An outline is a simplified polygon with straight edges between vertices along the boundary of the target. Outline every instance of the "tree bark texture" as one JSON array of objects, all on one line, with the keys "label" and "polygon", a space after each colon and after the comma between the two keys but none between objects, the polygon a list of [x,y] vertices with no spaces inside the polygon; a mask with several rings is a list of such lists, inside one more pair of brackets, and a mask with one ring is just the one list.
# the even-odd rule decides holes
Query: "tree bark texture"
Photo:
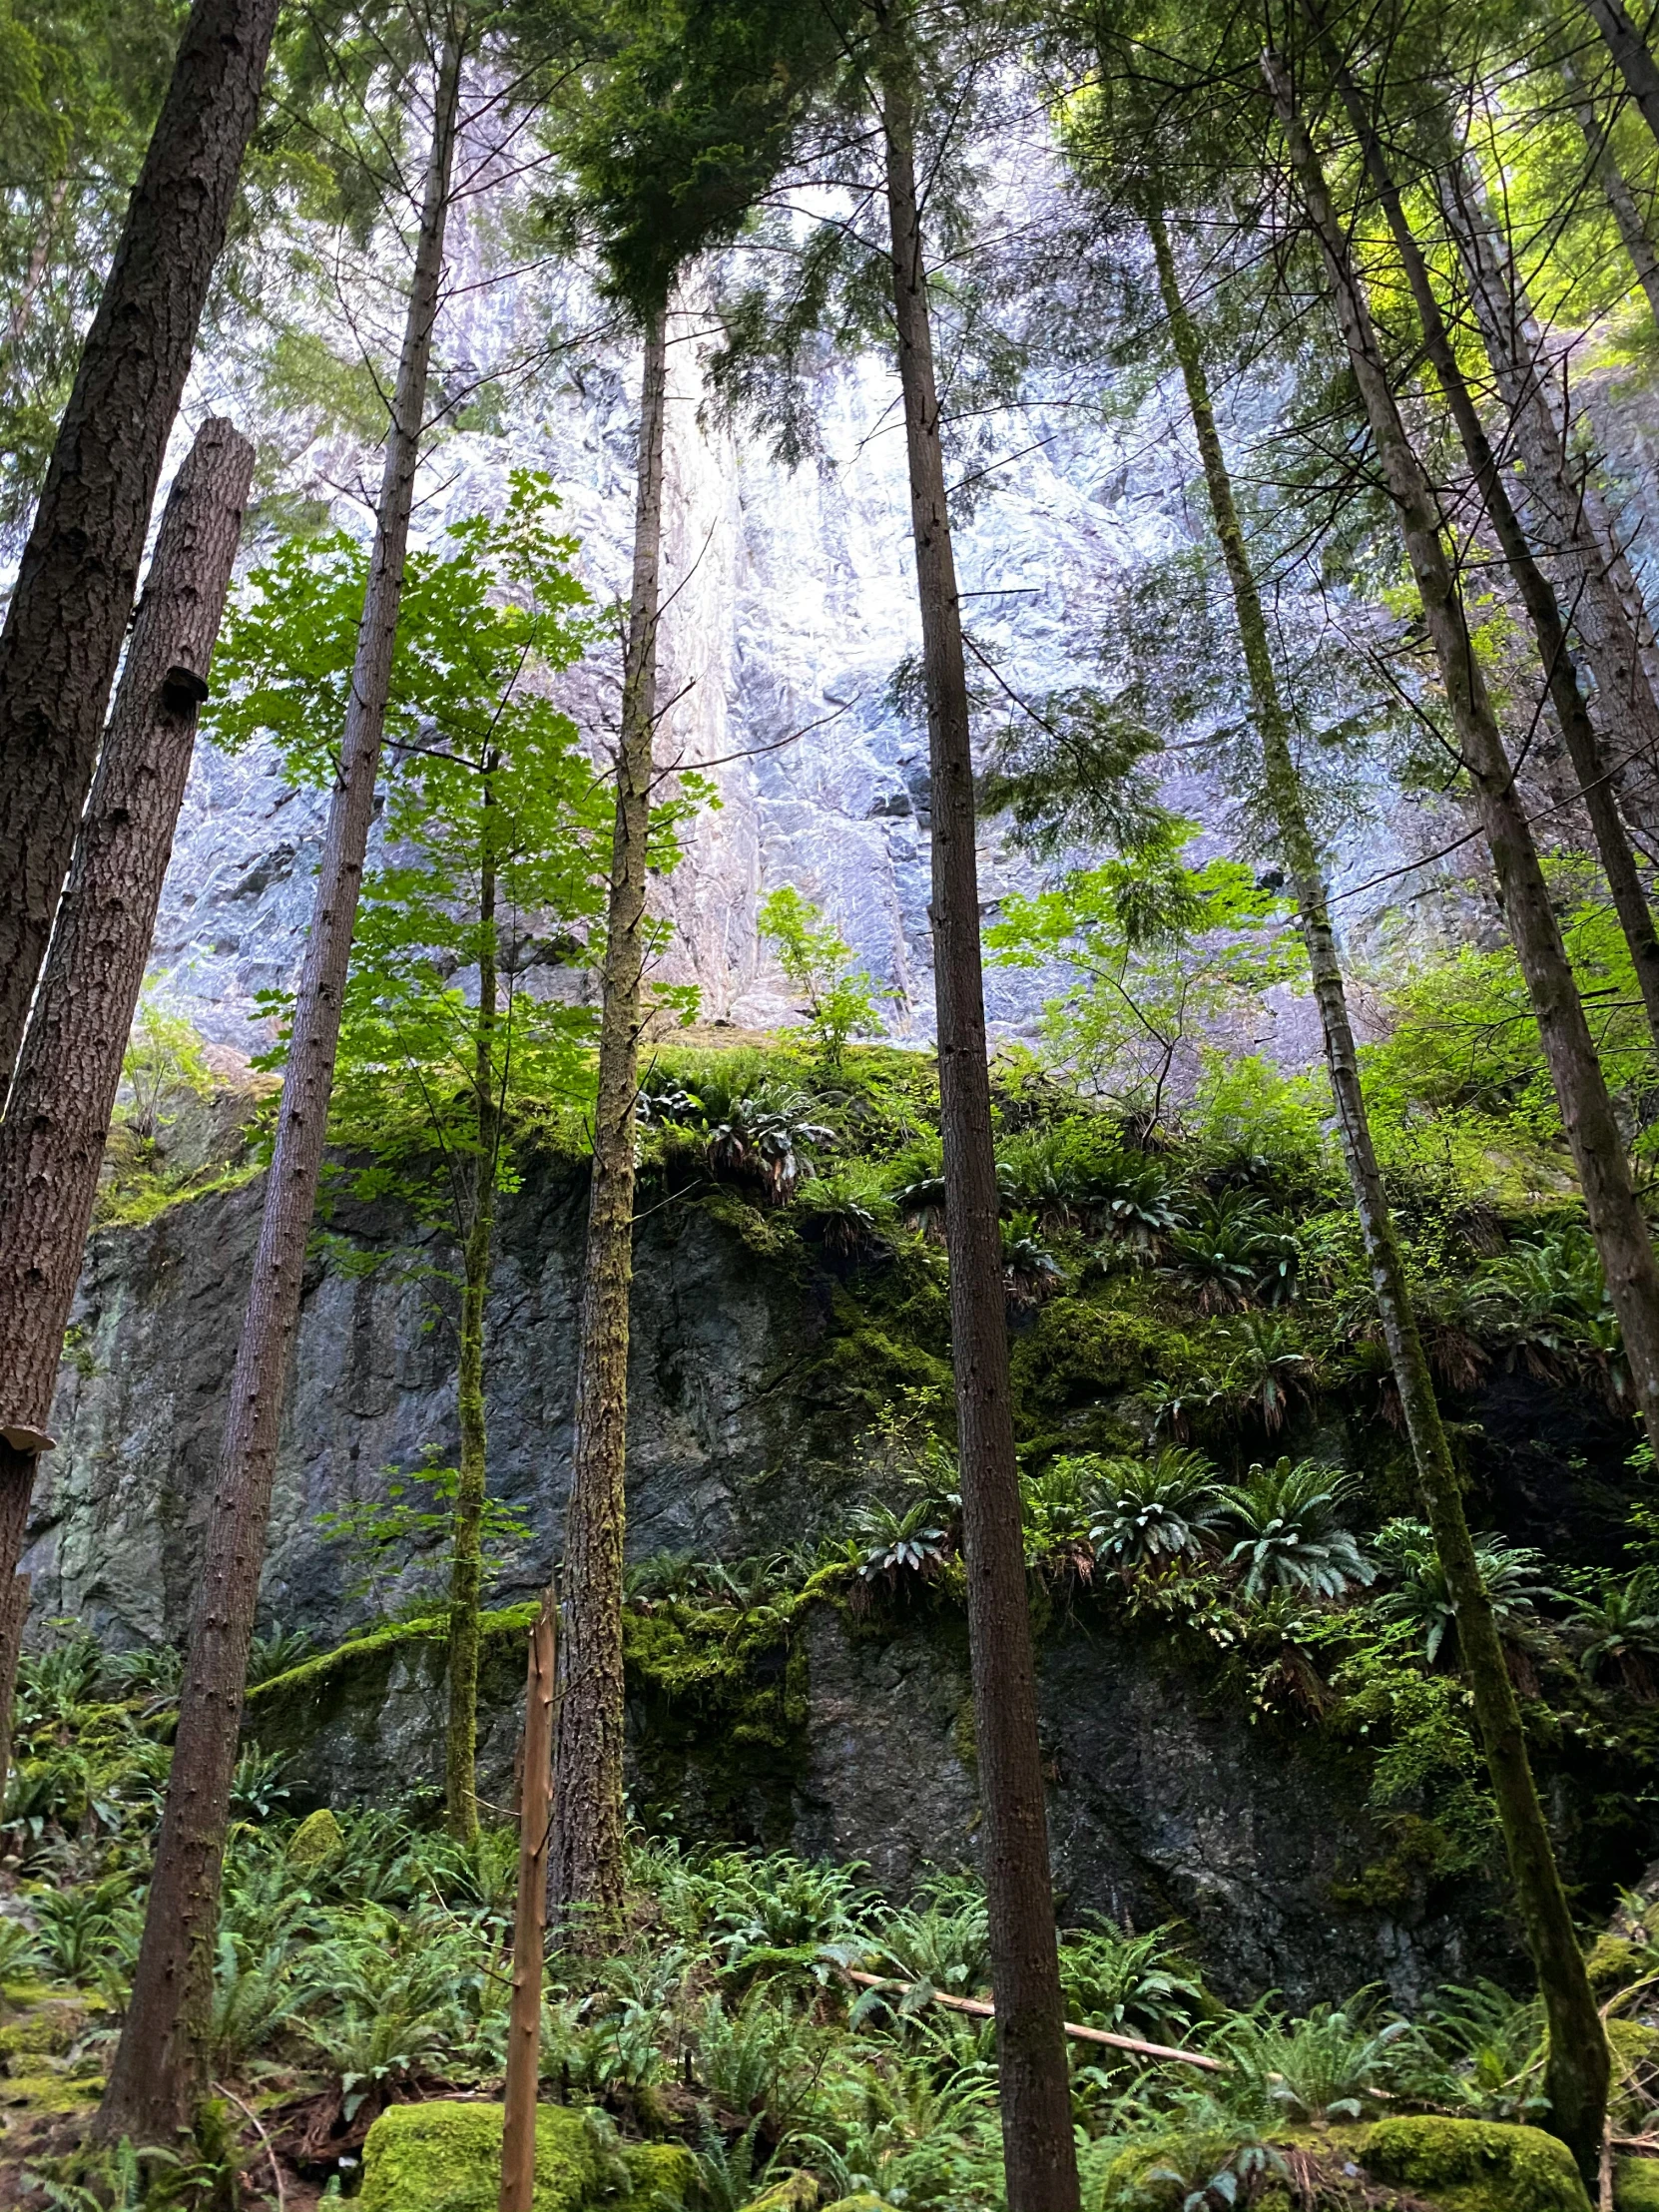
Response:
[{"label": "tree bark texture", "polygon": [[1550,698],[1584,803],[1614,904],[1630,953],[1650,1032],[1659,1048],[1659,937],[1615,794],[1614,772],[1605,756],[1587,706],[1553,588],[1540,566],[1509,496],[1502,471],[1457,358],[1435,294],[1427,262],[1411,227],[1363,94],[1337,56],[1317,9],[1307,8],[1362,147],[1368,175],[1385,216],[1416,306],[1424,351],[1448,405],[1493,530],[1532,627]]},{"label": "tree bark texture", "polygon": [[442,267],[464,35],[451,21],[437,75],[432,131],[407,318],[392,406],[375,535],[341,750],[299,985],[253,1279],[231,1383],[225,1442],[211,1507],[177,1736],[132,1999],[95,2127],[100,2139],[161,2143],[186,2124],[205,2082],[204,2020],[209,1999],[227,1820],[275,1470],[281,1407],[298,1317],[303,1260],[320,1174],[345,979],[374,801]]},{"label": "tree bark texture", "polygon": [[1621,0],[1584,0],[1585,11],[1601,34],[1636,105],[1659,143],[1659,64]]},{"label": "tree bark texture", "polygon": [[[210,420],[181,467],[169,497],[105,743],[0,1135],[0,1430],[45,1432],[121,1071],[193,751],[199,707],[234,565],[253,468],[254,448],[228,421]],[[0,1583],[9,1582],[21,1555],[38,1453],[0,1435]]]},{"label": "tree bark texture", "polygon": [[585,1928],[596,1938],[618,1922],[622,1908],[624,1685],[622,1603],[637,1078],[646,929],[647,850],[657,702],[666,382],[666,311],[659,308],[647,328],[644,351],[633,573],[624,675],[594,1128],[594,1150],[578,1353],[571,1492],[565,1526],[554,1832],[549,1876],[551,1913],[581,1941]]},{"label": "tree bark texture", "polygon": [[1008,1368],[1004,1284],[983,1001],[972,751],[959,604],[948,513],[915,168],[912,92],[900,32],[886,24],[880,66],[895,327],[903,399],[930,744],[932,909],[952,1352],[958,1430],[969,1631],[997,2041],[999,2094],[1009,2212],[1071,2212],[1079,2198],[1071,2117]]},{"label": "tree bark texture", "polygon": [[497,2212],[533,2212],[542,1989],[546,1915],[546,1872],[552,1796],[552,1749],[556,1660],[556,1606],[550,1588],[530,1635],[520,1814],[520,1833],[504,2096],[503,2159]]},{"label": "tree bark texture", "polygon": [[4,1804],[12,1762],[16,1681],[30,1599],[31,1579],[28,1574],[14,1573],[0,1595],[0,1807]]},{"label": "tree bark texture", "polygon": [[457,1386],[460,1456],[453,1519],[448,1648],[448,1721],[446,1737],[446,1820],[451,1835],[469,1844],[478,1836],[475,1763],[482,1520],[486,1493],[487,1445],[483,1369],[487,1296],[492,1258],[497,1142],[494,1048],[497,1009],[496,884],[486,795],[483,848],[480,854],[480,981],[474,1078],[478,1148],[471,1218],[464,1241],[462,1302]]},{"label": "tree bark texture", "polygon": [[1591,87],[1584,81],[1571,57],[1563,57],[1560,68],[1597,182],[1608,205],[1655,321],[1659,326],[1659,256],[1613,148],[1611,138],[1611,116],[1605,124],[1598,117]]},{"label": "tree bark texture", "polygon": [[1617,541],[1616,529],[1599,495],[1568,451],[1566,410],[1543,372],[1543,337],[1531,316],[1513,261],[1491,225],[1480,183],[1467,160],[1452,160],[1439,179],[1442,205],[1463,268],[1476,320],[1509,421],[1509,441],[1525,466],[1519,482],[1535,542],[1544,550],[1596,678],[1599,714],[1611,742],[1618,770],[1649,838],[1659,830],[1659,703],[1653,675],[1652,636],[1639,586]]},{"label": "tree bark texture", "polygon": [[[1451,1461],[1370,1136],[1348,1034],[1339,1113],[1381,1316],[1435,1542],[1457,1614],[1457,1643],[1473,1698],[1522,1923],[1550,2026],[1546,2078],[1551,2124],[1589,2182],[1599,2170],[1610,2073],[1608,2046],[1533,1779],[1515,1696]],[[1471,645],[1427,478],[1404,435],[1364,294],[1283,63],[1268,54],[1266,72],[1305,209],[1319,237],[1339,318],[1431,635],[1484,823],[1565,1120],[1569,1094],[1586,1085],[1583,1056],[1606,1094],[1533,852]],[[1624,1151],[1612,1126],[1616,1167],[1630,1186]],[[1590,1109],[1590,1137],[1609,1138],[1595,1123],[1595,1100],[1574,1097]],[[1645,1228],[1636,1214],[1649,1275],[1656,1274]],[[1587,1142],[1583,1119],[1577,1114],[1576,1153]]]},{"label": "tree bark texture", "polygon": [[224,242],[257,109],[276,12],[276,0],[197,0],[184,30],[170,83],[81,359],[0,637],[0,1091],[12,1075],[93,772],[163,461],[189,368],[211,274]]},{"label": "tree bark texture", "polygon": [[[1263,609],[1214,416],[1199,339],[1183,299],[1161,210],[1149,214],[1160,279],[1204,465],[1208,493],[1238,619],[1271,807],[1279,824],[1310,964],[1345,1162],[1370,1264],[1383,1338],[1394,1374],[1424,1504],[1456,1611],[1460,1655],[1473,1685],[1479,1726],[1520,1911],[1548,2013],[1552,2045],[1571,2053],[1565,2081],[1551,2077],[1550,2094],[1586,2143],[1598,2137],[1597,2104],[1606,2105],[1605,2039],[1596,2089],[1594,2045],[1599,2022],[1532,1773],[1515,1696],[1469,1531],[1462,1496],[1408,1290],[1406,1274],[1370,1131],[1342,971],[1316,841],[1309,823]],[[1589,2079],[1578,2047],[1590,2035]]]}]

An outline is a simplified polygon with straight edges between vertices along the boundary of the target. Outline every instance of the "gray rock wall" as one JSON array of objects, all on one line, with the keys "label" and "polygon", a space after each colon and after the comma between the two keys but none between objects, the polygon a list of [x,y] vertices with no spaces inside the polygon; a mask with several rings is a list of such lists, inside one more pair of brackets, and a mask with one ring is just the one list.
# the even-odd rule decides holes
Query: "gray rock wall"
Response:
[{"label": "gray rock wall", "polygon": [[[1208,1701],[1196,1679],[1079,1616],[1044,1639],[1042,1693],[1056,1876],[1070,1916],[1101,1910],[1138,1927],[1179,1920],[1220,1987],[1239,1994],[1277,1985],[1300,2000],[1382,1977],[1403,1998],[1490,1961],[1494,1939],[1474,1920],[1337,1913],[1331,1887],[1377,1854],[1354,1775]],[[94,1239],[78,1306],[77,1364],[66,1367],[26,1561],[36,1579],[36,1633],[54,1616],[75,1616],[113,1645],[180,1636],[186,1627],[255,1229],[259,1186],[175,1207],[146,1228]],[[817,1326],[813,1299],[699,1207],[669,1208],[643,1224],[638,1257],[630,1467],[631,1550],[718,1554],[779,1545],[813,1527],[838,1472],[830,1416],[804,1401],[799,1371]],[[723,1833],[865,1862],[882,1885],[901,1890],[927,1865],[972,1862],[977,1808],[965,1642],[954,1616],[933,1615],[878,1632],[820,1605],[803,1619],[808,1715],[799,1751],[748,1757],[733,1793],[729,1743],[703,1740],[675,1771],[681,1834]],[[370,1609],[341,1597],[345,1565],[314,1516],[374,1493],[378,1470],[453,1439],[453,1341],[444,1298],[394,1219],[357,1216],[350,1263],[336,1250],[312,1264],[282,1435],[264,1598],[268,1617],[332,1643]],[[529,1181],[505,1215],[487,1379],[494,1490],[523,1508],[534,1534],[494,1601],[526,1595],[546,1578],[567,1494],[580,1185],[552,1168]],[[445,1662],[430,1640],[374,1650],[283,1719],[257,1707],[252,1729],[287,1756],[296,1802],[386,1800],[441,1776]],[[486,1798],[509,1799],[523,1665],[522,1638],[503,1634],[485,1647],[480,1777]]]}]

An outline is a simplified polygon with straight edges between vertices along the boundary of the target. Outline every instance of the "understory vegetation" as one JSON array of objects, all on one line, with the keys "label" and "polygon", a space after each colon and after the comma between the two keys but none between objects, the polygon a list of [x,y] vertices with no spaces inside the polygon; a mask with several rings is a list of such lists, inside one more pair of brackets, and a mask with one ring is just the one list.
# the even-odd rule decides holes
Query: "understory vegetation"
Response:
[{"label": "understory vegetation", "polygon": [[[468,1846],[438,1831],[430,1802],[297,1816],[271,1761],[250,1748],[241,1766],[216,1956],[211,2062],[215,2088],[191,2155],[151,2160],[59,2150],[93,2097],[128,1986],[173,1712],[166,1666],[106,1660],[80,1639],[27,1662],[20,1706],[25,1764],[8,1811],[0,1961],[7,2102],[34,2128],[28,2170],[6,2169],[14,2203],[205,2207],[275,2204],[277,2163],[288,2190],[353,2195],[368,2129],[387,2105],[492,2089],[503,2071],[516,1832],[493,1827]],[[543,2015],[543,2096],[573,2108],[628,2190],[618,2148],[642,2139],[684,2146],[682,2202],[720,2212],[864,2197],[902,2209],[998,2204],[1002,2187],[990,2021],[940,2001],[983,1996],[989,1975],[984,1897],[971,1875],[936,1870],[902,1903],[876,1893],[863,1868],[636,1835],[629,1854],[629,1926],[599,1956],[552,1952]],[[1447,1989],[1407,2020],[1375,1987],[1296,2016],[1272,1995],[1241,2009],[1219,2001],[1173,1927],[1128,1930],[1091,1915],[1065,1933],[1060,1959],[1068,2018],[1080,2027],[1184,2049],[1220,2063],[1213,2071],[1074,2036],[1070,2043],[1074,2111],[1091,2206],[1352,2203],[1352,2177],[1409,2179],[1392,2136],[1406,2114],[1524,2125],[1539,2112],[1542,2026],[1537,2005],[1488,1981]],[[1620,2058],[1616,2128],[1640,2133],[1659,2098],[1659,2031],[1642,2009],[1659,1967],[1659,1906],[1631,1894],[1591,1957]]]},{"label": "understory vegetation", "polygon": [[[861,1867],[806,1864],[778,1849],[809,1726],[808,1609],[834,1607],[853,1640],[919,1634],[960,1656],[964,1583],[949,1397],[936,1079],[922,1057],[816,1034],[768,1048],[659,1048],[639,1106],[642,1203],[675,1226],[700,1209],[756,1261],[803,1322],[789,1353],[798,1464],[777,1471],[794,1535],[742,1558],[642,1557],[628,1572],[626,1644],[638,1742],[626,1940],[549,1962],[543,2093],[581,2111],[599,2143],[672,2139],[697,2160],[685,2200],[718,2212],[869,2195],[897,2209],[997,2204],[1002,2183],[990,2022],[940,2004],[987,1987],[985,1906],[971,1874],[940,1867],[905,1900],[879,1896]],[[1416,1502],[1393,1393],[1316,1092],[1255,1062],[1211,1060],[1179,1115],[1103,1111],[1032,1060],[997,1064],[998,1159],[1031,1608],[1045,1644],[1077,1628],[1136,1640],[1198,1700],[1278,1736],[1346,1783],[1371,1844],[1332,1890],[1333,1913],[1492,1909],[1501,1854],[1458,1662],[1455,1616]],[[74,1637],[26,1661],[5,1833],[1,2031],[35,2204],[275,2204],[275,2182],[353,2195],[368,2127],[388,2103],[494,2090],[503,2068],[515,1836],[489,1827],[470,1848],[439,1833],[435,1799],[307,1815],[283,1749],[244,1751],[216,1960],[214,2092],[193,2157],[142,2169],[72,2149],[128,1992],[175,1709],[176,1653],[107,1654]],[[1614,1916],[1591,1954],[1621,2070],[1615,2133],[1645,2136],[1659,2029],[1643,2009],[1659,1967],[1659,1915],[1633,1886],[1654,1849],[1643,1789],[1659,1727],[1659,1514],[1596,1259],[1524,1067],[1503,1092],[1485,1053],[1480,1097],[1457,1093],[1443,1036],[1411,1005],[1372,1064],[1396,1138],[1389,1165],[1437,1378],[1455,1410],[1481,1560],[1585,1925]],[[1538,2005],[1479,1979],[1398,2016],[1379,1986],[1297,2016],[1277,1995],[1230,2007],[1205,1984],[1203,1927],[1121,1927],[1061,1902],[1066,2009],[1074,2023],[1218,2057],[1219,2074],[1074,2038],[1071,2081],[1090,2206],[1384,2204],[1430,2174],[1385,2133],[1406,2119],[1525,2125],[1542,2111]],[[278,1627],[256,1648],[249,1734],[285,1747],[317,1686],[413,1638],[442,1649],[430,1566],[447,1518],[409,1502],[431,1470],[388,1470],[384,1503],[323,1520],[360,1569],[352,1601],[377,1608],[334,1653]],[[1512,1402],[1577,1442],[1554,1457],[1547,1495],[1510,1480],[1520,1443],[1486,1415]],[[350,1270],[381,1264],[344,1180],[318,1256]],[[523,1525],[493,1504],[486,1570],[510,1596]],[[703,1810],[750,1848],[674,1840],[689,1781]],[[556,1174],[581,1137],[542,1114],[534,1173]],[[520,1654],[528,1608],[484,1616],[484,1646]]]}]

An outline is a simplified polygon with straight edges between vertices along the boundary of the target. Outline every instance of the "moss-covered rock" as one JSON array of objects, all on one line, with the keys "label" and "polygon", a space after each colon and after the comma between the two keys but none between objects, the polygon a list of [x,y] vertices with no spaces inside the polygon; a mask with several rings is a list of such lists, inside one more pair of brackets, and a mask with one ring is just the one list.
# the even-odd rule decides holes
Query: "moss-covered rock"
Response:
[{"label": "moss-covered rock", "polygon": [[1614,2174],[1614,2194],[1615,2212],[1659,2212],[1659,2160],[1626,2156],[1616,2160]]},{"label": "moss-covered rock", "polygon": [[1362,2158],[1368,2175],[1429,2197],[1444,2212],[1589,2212],[1589,2200],[1570,2154],[1559,2140],[1535,2128],[1431,2116],[1385,2119],[1370,2131]]},{"label": "moss-covered rock", "polygon": [[[503,2106],[491,2103],[436,2101],[390,2107],[370,2127],[363,2154],[362,2212],[496,2212],[500,2182]],[[603,2205],[605,2212],[667,2212],[683,2195],[695,2170],[691,2154],[679,2145],[609,2145],[582,2111],[541,2105],[537,2111],[535,2212],[585,2212]],[[631,2190],[623,2196],[616,2189],[618,2153],[626,2165]]]},{"label": "moss-covered rock", "polygon": [[1587,1970],[1593,1988],[1603,1996],[1634,1981],[1643,1969],[1643,1955],[1636,1944],[1627,1938],[1604,1933],[1596,1940],[1587,1958]]},{"label": "moss-covered rock", "polygon": [[824,2212],[892,2212],[892,2208],[876,2195],[865,2191],[849,2197],[837,2200],[832,2204],[824,2208]]},{"label": "moss-covered rock", "polygon": [[1615,2134],[1641,2130],[1653,2103],[1653,2088],[1659,2080],[1659,2030],[1632,2019],[1612,2019],[1606,2024],[1613,2060],[1610,2108]]},{"label": "moss-covered rock", "polygon": [[[819,2202],[819,2184],[810,2172],[799,2170],[787,2174],[744,2207],[744,2212],[813,2212]],[[854,2202],[875,2203],[875,2199],[867,2198]]]},{"label": "moss-covered rock", "polygon": [[327,1863],[344,1845],[344,1835],[332,1810],[324,1807],[313,1812],[302,1821],[289,1840],[285,1853],[291,1863],[303,1869],[311,1869]]}]

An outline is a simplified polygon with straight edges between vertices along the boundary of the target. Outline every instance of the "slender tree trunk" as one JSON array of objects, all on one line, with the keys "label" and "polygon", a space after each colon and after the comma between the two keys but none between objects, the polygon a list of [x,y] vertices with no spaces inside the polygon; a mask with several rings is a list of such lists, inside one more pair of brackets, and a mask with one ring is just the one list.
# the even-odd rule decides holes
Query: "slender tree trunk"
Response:
[{"label": "slender tree trunk", "polygon": [[1615,796],[1613,772],[1606,761],[1582,691],[1553,588],[1542,571],[1508,495],[1503,474],[1458,361],[1435,294],[1427,263],[1409,223],[1363,94],[1335,52],[1317,7],[1307,9],[1362,147],[1369,177],[1385,214],[1417,310],[1425,352],[1447,402],[1504,559],[1514,579],[1532,626],[1549,695],[1583,799],[1618,918],[1627,942],[1651,1034],[1659,1047],[1659,937]]},{"label": "slender tree trunk", "polygon": [[1646,836],[1659,830],[1659,704],[1649,657],[1653,643],[1640,591],[1603,502],[1567,449],[1565,411],[1542,372],[1543,342],[1522,294],[1518,272],[1490,226],[1482,190],[1467,161],[1453,158],[1441,175],[1442,205],[1463,266],[1481,334],[1508,417],[1510,438],[1525,468],[1518,480],[1535,541],[1544,549],[1597,679],[1598,710]]},{"label": "slender tree trunk", "polygon": [[0,1091],[11,1077],[93,772],[103,721],[133,600],[150,515],[212,272],[226,236],[246,147],[254,125],[277,0],[197,0],[184,31],[171,80],[81,359],[0,637]]},{"label": "slender tree trunk", "polygon": [[601,1017],[593,1164],[580,1327],[571,1489],[565,1527],[563,1609],[555,1767],[555,1821],[549,1873],[550,1903],[555,1920],[598,1937],[620,1918],[623,1899],[623,1767],[625,1700],[622,1605],[637,1076],[646,927],[646,864],[656,717],[666,375],[666,310],[658,309],[647,328],[644,353],[633,575],[625,663]]},{"label": "slender tree trunk", "polygon": [[474,1076],[478,1145],[472,1219],[465,1239],[458,1379],[460,1457],[453,1521],[453,1555],[449,1607],[448,1666],[449,1709],[446,1742],[446,1820],[451,1835],[471,1844],[478,1835],[475,1765],[482,1520],[486,1490],[486,1428],[483,1372],[486,1303],[491,1262],[498,1138],[494,1049],[497,1010],[496,885],[486,781],[483,844],[480,860],[480,983]]},{"label": "slender tree trunk", "polygon": [[1567,2138],[1582,2164],[1585,2146],[1598,2146],[1609,2075],[1605,2042],[1534,1782],[1513,1688],[1469,1531],[1462,1497],[1408,1291],[1406,1274],[1372,1139],[1326,889],[1297,772],[1265,618],[1214,417],[1198,336],[1182,298],[1161,211],[1151,216],[1160,278],[1202,454],[1208,491],[1238,618],[1271,804],[1279,824],[1308,951],[1342,1145],[1424,1504],[1456,1611],[1460,1651],[1469,1677],[1516,1896],[1551,2028],[1549,2090],[1553,2107],[1574,2131]]},{"label": "slender tree trunk", "polygon": [[556,1606],[550,1588],[530,1636],[520,1813],[520,1837],[504,2097],[503,2159],[498,2212],[533,2212],[542,1989],[546,1912],[546,1871],[552,1795],[552,1748],[556,1659]]},{"label": "slender tree trunk", "polygon": [[30,1438],[43,1441],[120,1075],[193,751],[198,711],[232,573],[254,461],[253,447],[225,420],[207,422],[176,479],[169,498],[87,813],[0,1133],[0,1585],[8,1583],[21,1557],[37,1455]]},{"label": "slender tree trunk", "polygon": [[1078,2197],[1037,1719],[1035,1679],[1012,1423],[1000,1229],[984,1018],[970,722],[927,303],[924,247],[916,190],[911,79],[900,27],[885,18],[879,63],[897,354],[903,397],[930,742],[932,907],[952,1349],[959,1441],[968,1612],[1007,2194],[1011,2212],[1072,2212]]},{"label": "slender tree trunk", "polygon": [[274,1478],[281,1406],[298,1316],[303,1259],[320,1173],[345,978],[369,830],[396,632],[433,330],[439,296],[465,26],[451,18],[437,75],[432,133],[407,320],[392,407],[375,536],[341,751],[297,997],[254,1276],[231,1385],[223,1456],[212,1502],[175,1750],[131,2002],[95,2128],[101,2140],[165,2141],[184,2125],[205,2080],[204,2022],[209,2000],[227,1819]]},{"label": "slender tree trunk", "polygon": [[1659,143],[1659,65],[1621,0],[1584,0],[1585,11],[1602,35],[1632,97]]},{"label": "slender tree trunk", "polygon": [[1611,118],[1606,125],[1598,119],[1590,86],[1582,79],[1570,57],[1562,57],[1559,67],[1572,103],[1592,168],[1633,266],[1655,321],[1659,326],[1659,255],[1615,154],[1611,139]]},{"label": "slender tree trunk", "polygon": [[3,1809],[11,1769],[16,1682],[30,1600],[31,1578],[26,1574],[14,1574],[0,1595],[0,1809]]}]

